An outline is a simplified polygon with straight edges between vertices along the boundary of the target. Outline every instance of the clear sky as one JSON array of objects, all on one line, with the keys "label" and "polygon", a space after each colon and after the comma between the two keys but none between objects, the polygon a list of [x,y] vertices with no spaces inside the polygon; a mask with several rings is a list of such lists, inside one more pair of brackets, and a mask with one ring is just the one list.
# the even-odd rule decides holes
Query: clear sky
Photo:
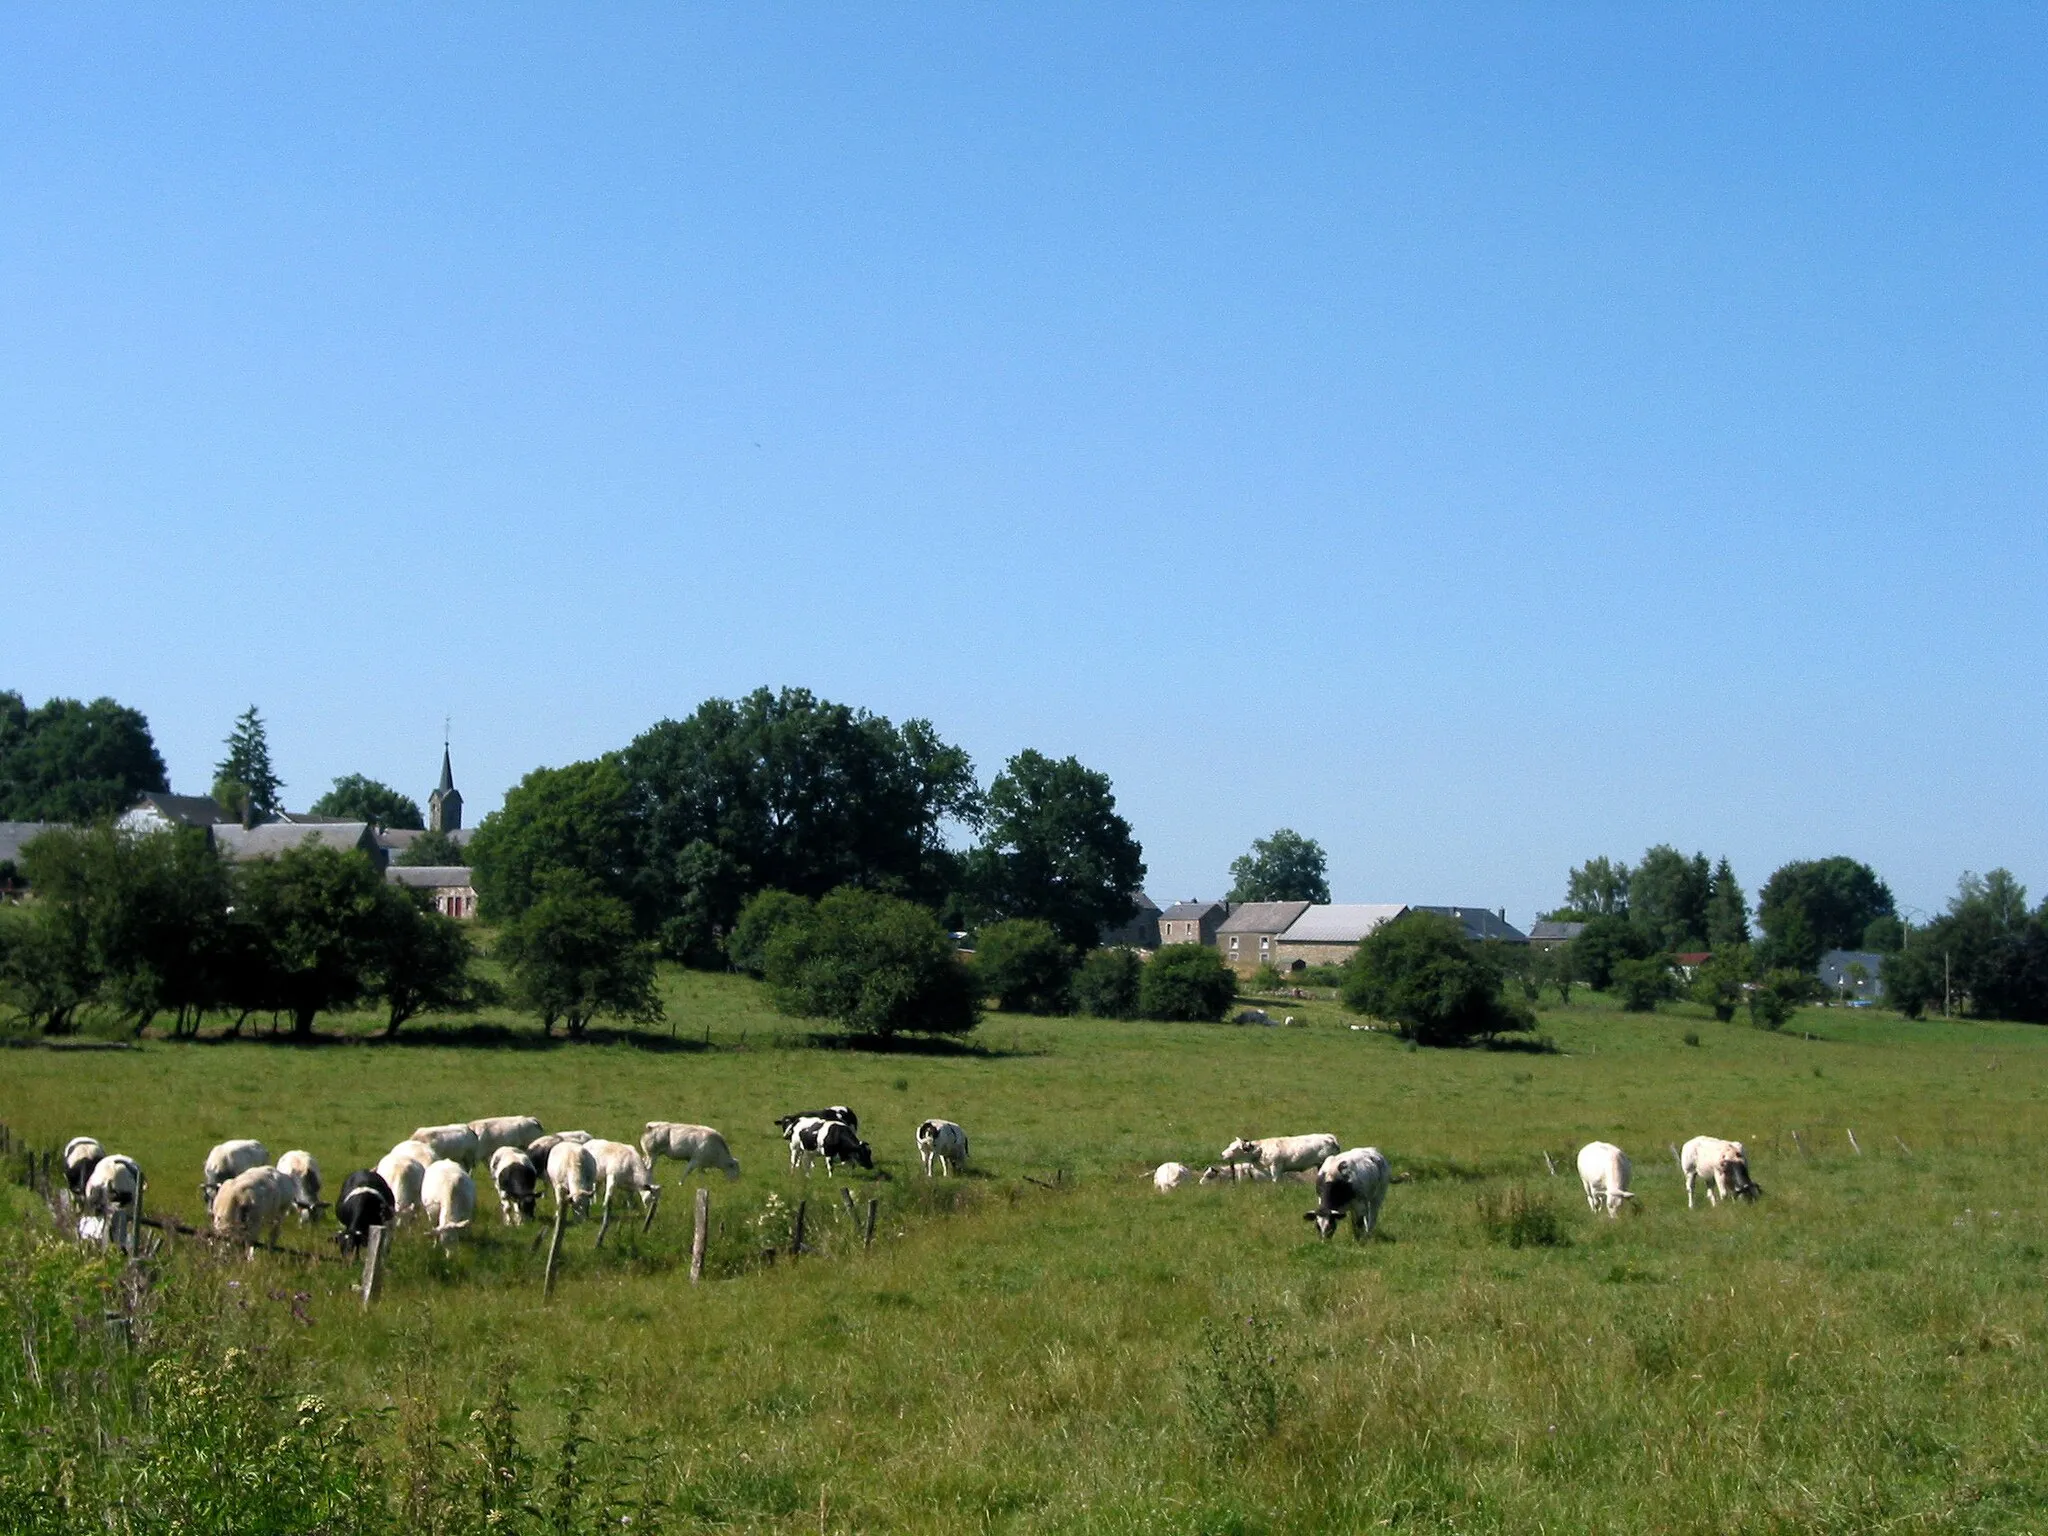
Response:
[{"label": "clear sky", "polygon": [[1250,839],[1287,824],[1324,841],[1338,898],[1505,905],[1518,923],[1560,900],[1568,865],[1665,841],[1731,858],[1750,893],[1784,859],[1844,852],[1873,862],[1907,904],[1938,907],[1960,871],[2004,864],[2048,894],[2042,785],[2048,373],[2048,11],[1991,7],[488,6],[9,7],[0,28],[0,687],[125,701],[147,712],[178,788],[204,790],[235,712],[260,704],[294,805],[348,771],[431,789],[446,714],[473,820],[528,768],[596,754],[709,696],[786,683],[937,727],[990,773],[1027,745],[1106,769],[1145,846],[1156,898],[1218,894]]}]

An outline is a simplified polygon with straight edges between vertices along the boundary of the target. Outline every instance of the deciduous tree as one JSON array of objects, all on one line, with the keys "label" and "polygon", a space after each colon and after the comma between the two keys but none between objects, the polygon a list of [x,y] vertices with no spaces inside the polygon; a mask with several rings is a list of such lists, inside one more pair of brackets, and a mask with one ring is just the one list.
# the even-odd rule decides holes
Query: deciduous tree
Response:
[{"label": "deciduous tree", "polygon": [[310,806],[311,814],[369,822],[381,828],[422,829],[425,822],[417,802],[388,785],[360,774],[349,774],[337,778],[330,789]]},{"label": "deciduous tree", "polygon": [[1255,840],[1250,851],[1229,866],[1233,884],[1227,899],[1233,902],[1299,901],[1328,904],[1331,898],[1326,872],[1326,855],[1319,842],[1283,827],[1269,837]]},{"label": "deciduous tree", "polygon": [[1033,917],[1048,922],[1065,942],[1077,949],[1094,948],[1103,932],[1126,923],[1135,909],[1131,894],[1142,886],[1145,872],[1142,851],[1127,821],[1118,813],[1109,778],[1069,757],[1057,761],[1028,749],[1012,758],[988,791],[984,839],[973,855],[971,882],[990,919]]},{"label": "deciduous tree", "polygon": [[1759,915],[1768,965],[1810,972],[1825,951],[1856,946],[1873,920],[1896,912],[1892,893],[1870,867],[1842,855],[1823,859],[1795,861],[1779,868],[1760,891]]},{"label": "deciduous tree", "polygon": [[1127,947],[1118,946],[1093,950],[1086,955],[1075,975],[1073,986],[1076,1005],[1082,1013],[1105,1019],[1131,1019],[1139,1016],[1141,980],[1144,963],[1135,951]]},{"label": "deciduous tree", "polygon": [[1237,978],[1212,947],[1199,944],[1177,944],[1160,947],[1145,964],[1139,979],[1139,1011],[1143,1017],[1168,1021],[1214,1022],[1222,1018],[1236,997]]},{"label": "deciduous tree", "polygon": [[829,1019],[854,1034],[881,1037],[902,1033],[965,1034],[979,1023],[980,1004],[966,967],[959,963],[952,940],[926,907],[898,898],[851,887],[827,894],[803,919],[783,923],[766,944],[766,977],[778,1007],[796,1016]]},{"label": "deciduous tree", "polygon": [[610,1015],[636,1022],[653,1022],[663,1016],[663,1004],[655,988],[654,948],[639,937],[627,903],[605,892],[596,879],[573,868],[543,869],[536,879],[529,902],[501,929],[495,951],[511,975],[514,997],[541,1019],[545,1034],[560,1020],[571,1038],[582,1038],[593,1018]]},{"label": "deciduous tree", "polygon": [[987,925],[977,933],[973,971],[983,996],[994,996],[1004,1011],[1045,1015],[1064,1014],[1072,1009],[1071,984],[1078,958],[1046,922],[1034,919],[1014,919]]},{"label": "deciduous tree", "polygon": [[1379,927],[1360,944],[1347,966],[1341,997],[1348,1008],[1393,1023],[1400,1035],[1426,1045],[1456,1045],[1534,1027],[1533,1013],[1504,995],[1502,974],[1495,957],[1466,937],[1462,924],[1432,913],[1411,912]]},{"label": "deciduous tree", "polygon": [[566,871],[580,876],[598,891],[623,902],[644,891],[636,858],[632,787],[615,754],[554,769],[540,768],[528,773],[506,796],[502,807],[485,818],[470,841],[468,851],[483,918],[501,922],[519,916],[540,898],[551,875]]},{"label": "deciduous tree", "polygon": [[120,814],[143,792],[167,789],[165,766],[153,743],[147,720],[141,713],[103,697],[89,703],[54,697],[31,711],[19,693],[0,690],[0,820],[37,821],[83,824]]}]

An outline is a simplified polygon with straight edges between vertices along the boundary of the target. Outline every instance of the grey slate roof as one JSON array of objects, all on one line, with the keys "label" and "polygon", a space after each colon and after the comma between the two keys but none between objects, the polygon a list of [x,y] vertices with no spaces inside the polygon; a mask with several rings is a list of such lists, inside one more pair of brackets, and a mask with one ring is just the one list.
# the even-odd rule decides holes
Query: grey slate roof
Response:
[{"label": "grey slate roof", "polygon": [[1580,921],[1537,920],[1528,934],[1531,941],[1552,942],[1568,942],[1575,939],[1584,931],[1586,924]]},{"label": "grey slate roof", "polygon": [[[395,828],[385,828],[375,833],[378,844],[396,853],[410,847],[413,842],[425,834],[423,829]],[[448,830],[445,835],[459,847],[466,846],[476,831],[474,826]]]},{"label": "grey slate roof", "polygon": [[413,866],[391,865],[384,871],[388,883],[423,889],[465,889],[473,887],[472,870],[467,866]]},{"label": "grey slate roof", "polygon": [[235,861],[276,857],[285,851],[308,843],[344,850],[362,850],[381,857],[368,823],[367,822],[299,824],[274,822],[247,829],[237,824],[221,824],[213,828],[214,841],[228,859]]},{"label": "grey slate roof", "polygon": [[1358,943],[1384,923],[1410,910],[1405,904],[1317,904],[1309,906],[1280,937],[1285,942]]},{"label": "grey slate roof", "polygon": [[1282,934],[1312,905],[1305,901],[1245,902],[1236,907],[1217,930],[1219,934]]},{"label": "grey slate roof", "polygon": [[1479,940],[1496,940],[1508,943],[1526,943],[1530,937],[1511,925],[1495,910],[1479,907],[1441,906],[1418,906],[1409,909],[1451,918],[1463,925],[1469,937]]},{"label": "grey slate roof", "polygon": [[146,807],[154,810],[163,819],[182,825],[208,827],[231,820],[226,811],[210,796],[181,795],[164,792],[147,792],[140,797],[127,815],[133,815]]},{"label": "grey slate roof", "polygon": [[57,823],[13,821],[0,821],[0,862],[13,862],[17,860],[23,846],[45,832],[54,829],[62,825]]},{"label": "grey slate roof", "polygon": [[1224,902],[1212,901],[1188,901],[1178,902],[1161,913],[1161,921],[1199,921],[1214,912],[1224,908]]}]

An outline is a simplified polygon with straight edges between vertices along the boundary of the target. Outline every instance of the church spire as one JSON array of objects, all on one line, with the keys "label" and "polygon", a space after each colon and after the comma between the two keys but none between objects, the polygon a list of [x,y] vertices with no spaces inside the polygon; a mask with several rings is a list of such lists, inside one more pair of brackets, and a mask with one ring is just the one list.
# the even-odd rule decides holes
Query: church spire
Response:
[{"label": "church spire", "polygon": [[444,725],[444,754],[439,785],[429,798],[428,809],[428,825],[431,830],[447,832],[459,830],[462,824],[462,796],[454,785],[448,735]]}]

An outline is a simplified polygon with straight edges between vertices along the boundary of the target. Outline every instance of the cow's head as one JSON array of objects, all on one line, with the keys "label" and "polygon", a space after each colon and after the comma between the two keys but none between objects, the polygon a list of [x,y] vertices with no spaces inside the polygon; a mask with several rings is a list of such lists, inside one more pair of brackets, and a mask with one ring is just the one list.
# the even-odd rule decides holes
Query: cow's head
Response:
[{"label": "cow's head", "polygon": [[1304,1214],[1304,1219],[1313,1221],[1320,1236],[1325,1240],[1331,1238],[1343,1218],[1355,1195],[1355,1188],[1348,1179],[1339,1178],[1326,1180],[1319,1178],[1317,1182],[1318,1207]]},{"label": "cow's head", "polygon": [[872,1170],[874,1166],[870,1144],[864,1141],[855,1141],[851,1154],[851,1159],[864,1169]]},{"label": "cow's head", "polygon": [[1250,1141],[1244,1138],[1236,1138],[1223,1151],[1221,1157],[1225,1165],[1256,1157],[1256,1149]]},{"label": "cow's head", "polygon": [[1732,1187],[1732,1192],[1735,1197],[1747,1200],[1755,1200],[1761,1193],[1761,1188],[1750,1176],[1746,1161],[1738,1160],[1730,1165],[1729,1170]]}]

